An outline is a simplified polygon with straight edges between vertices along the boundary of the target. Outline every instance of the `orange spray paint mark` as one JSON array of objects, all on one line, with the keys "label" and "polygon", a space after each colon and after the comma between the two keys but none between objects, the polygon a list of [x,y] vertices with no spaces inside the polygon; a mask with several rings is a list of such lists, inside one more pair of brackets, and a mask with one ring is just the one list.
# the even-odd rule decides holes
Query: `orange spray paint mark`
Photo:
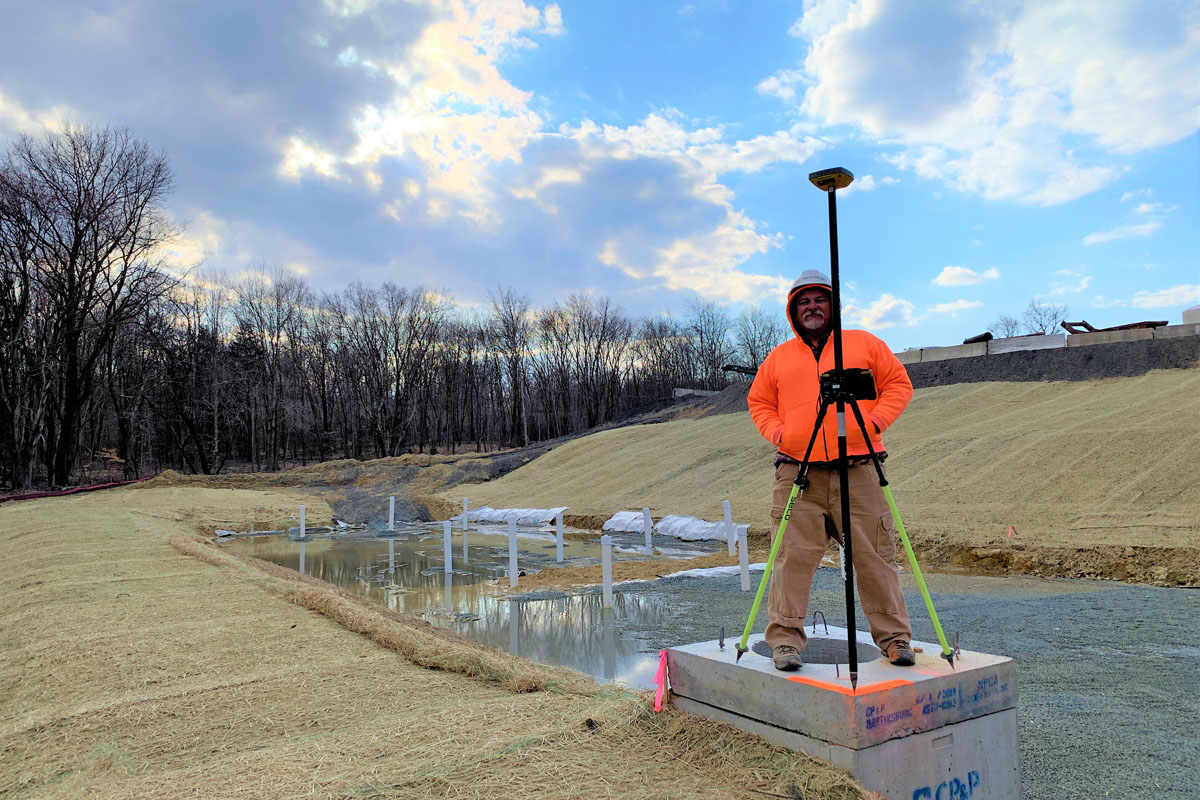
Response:
[{"label": "orange spray paint mark", "polygon": [[856,690],[831,682],[803,676],[790,676],[787,680],[835,692],[841,694],[855,696],[890,690],[901,686],[912,685],[912,681],[904,679],[897,679],[859,686]]}]

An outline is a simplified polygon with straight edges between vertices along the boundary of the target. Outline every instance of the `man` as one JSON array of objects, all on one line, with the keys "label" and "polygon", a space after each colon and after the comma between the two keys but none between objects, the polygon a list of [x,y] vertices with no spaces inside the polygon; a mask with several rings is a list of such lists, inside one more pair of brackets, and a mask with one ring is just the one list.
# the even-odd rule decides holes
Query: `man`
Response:
[{"label": "man", "polygon": [[[749,410],[759,432],[778,448],[771,515],[777,527],[814,428],[819,406],[819,374],[835,369],[830,279],[818,270],[805,270],[788,294],[787,315],[796,337],[776,347],[761,364],[748,395]],[[772,646],[775,669],[790,671],[802,667],[801,655],[807,640],[803,630],[813,578],[831,537],[842,542],[836,408],[830,407],[815,440],[808,474],[810,485],[795,502],[771,579],[768,603],[769,621],[764,638]],[[894,665],[910,666],[915,663],[909,618],[900,589],[893,521],[861,432],[850,407],[846,408],[846,425],[853,559],[861,605],[869,621],[874,641]],[[885,458],[880,433],[897,420],[914,393],[906,370],[884,342],[864,330],[843,331],[843,366],[872,370],[878,399],[858,401],[875,451]]]}]

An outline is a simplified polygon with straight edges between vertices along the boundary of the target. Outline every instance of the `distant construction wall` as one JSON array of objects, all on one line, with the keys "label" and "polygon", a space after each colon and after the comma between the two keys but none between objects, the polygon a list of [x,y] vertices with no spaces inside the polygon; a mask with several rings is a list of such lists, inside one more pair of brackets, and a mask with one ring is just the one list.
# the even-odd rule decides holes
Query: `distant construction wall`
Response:
[{"label": "distant construction wall", "polygon": [[918,388],[964,382],[1009,381],[1086,380],[1094,378],[1136,376],[1154,369],[1192,368],[1200,364],[1200,324],[1186,324],[1147,329],[1005,338],[957,346],[924,348],[896,353]]},{"label": "distant construction wall", "polygon": [[910,364],[1024,351],[1062,348],[1179,337],[1200,336],[1200,324],[1185,324],[1146,329],[1103,331],[1071,335],[1063,334],[1012,337],[955,346],[935,347],[907,350],[896,354],[903,364]]}]

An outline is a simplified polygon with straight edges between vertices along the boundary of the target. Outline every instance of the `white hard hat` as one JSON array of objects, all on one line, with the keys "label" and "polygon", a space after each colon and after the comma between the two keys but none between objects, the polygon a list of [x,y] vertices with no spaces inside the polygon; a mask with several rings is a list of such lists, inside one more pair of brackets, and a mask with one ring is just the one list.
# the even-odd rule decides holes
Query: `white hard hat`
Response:
[{"label": "white hard hat", "polygon": [[820,287],[832,293],[832,286],[830,278],[824,273],[816,269],[806,269],[794,282],[788,294],[789,300],[804,289],[814,287]]}]

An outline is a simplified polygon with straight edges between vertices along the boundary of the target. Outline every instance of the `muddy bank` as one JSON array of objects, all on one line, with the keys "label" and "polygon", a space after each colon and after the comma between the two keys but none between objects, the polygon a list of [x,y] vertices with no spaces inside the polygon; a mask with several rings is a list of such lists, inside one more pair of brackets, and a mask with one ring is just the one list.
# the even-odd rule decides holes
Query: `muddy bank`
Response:
[{"label": "muddy bank", "polygon": [[1111,580],[1167,587],[1200,587],[1200,549],[1190,547],[1104,546],[1074,548],[1015,545],[1008,547],[975,547],[949,544],[937,545],[917,545],[915,549],[920,563],[931,567],[952,569],[979,575],[997,575],[1020,574],[1054,578],[1077,578]]}]

